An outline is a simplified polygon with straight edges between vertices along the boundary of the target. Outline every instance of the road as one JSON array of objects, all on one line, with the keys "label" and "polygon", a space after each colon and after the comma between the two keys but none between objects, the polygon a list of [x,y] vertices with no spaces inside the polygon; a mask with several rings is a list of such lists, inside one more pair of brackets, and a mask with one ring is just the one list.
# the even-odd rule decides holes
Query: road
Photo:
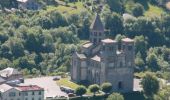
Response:
[{"label": "road", "polygon": [[53,77],[51,76],[47,76],[49,77],[41,77],[33,78],[25,79],[25,82],[19,85],[37,85],[43,88],[44,88],[45,91],[44,96],[45,98],[52,97],[52,98],[57,97],[61,97],[62,96],[67,97],[67,94],[61,91],[59,87],[56,83],[56,81],[53,81]]}]

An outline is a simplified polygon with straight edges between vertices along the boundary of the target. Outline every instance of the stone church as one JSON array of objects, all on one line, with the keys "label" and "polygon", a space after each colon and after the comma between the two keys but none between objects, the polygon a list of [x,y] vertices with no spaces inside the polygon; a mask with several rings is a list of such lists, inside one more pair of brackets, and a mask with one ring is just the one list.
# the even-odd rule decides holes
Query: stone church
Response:
[{"label": "stone church", "polygon": [[[72,56],[71,65],[71,79],[76,82],[87,81],[91,84],[98,84],[100,85],[105,82],[109,82],[112,83],[113,87],[113,91],[118,92],[128,92],[133,91],[133,84],[134,64],[135,55],[134,47],[134,43],[133,39],[125,38],[121,40],[121,44],[114,40],[107,38],[105,38],[104,26],[101,21],[100,17],[97,13],[90,27],[90,31],[89,42],[85,43],[82,47],[80,52],[74,52]],[[118,44],[121,48],[122,49],[118,49]]]}]

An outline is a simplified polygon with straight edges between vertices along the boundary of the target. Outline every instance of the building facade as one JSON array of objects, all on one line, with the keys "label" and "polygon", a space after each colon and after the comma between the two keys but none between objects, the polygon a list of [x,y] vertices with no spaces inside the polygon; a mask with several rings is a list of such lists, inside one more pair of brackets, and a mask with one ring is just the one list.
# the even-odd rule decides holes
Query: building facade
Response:
[{"label": "building facade", "polygon": [[[134,42],[132,39],[126,38],[122,39],[120,44],[116,41],[111,39],[105,38],[104,27],[98,14],[96,14],[95,18],[92,23],[90,27],[90,31],[89,42],[85,43],[81,48],[81,52],[77,52],[75,51],[72,56],[71,65],[71,79],[76,82],[87,81],[91,84],[99,84],[99,85],[105,82],[109,82],[112,83],[113,87],[113,91],[120,92],[128,92],[133,91],[133,80],[135,52],[134,47]],[[118,47],[119,46],[122,48],[118,49]]]},{"label": "building facade", "polygon": [[1,84],[0,87],[0,100],[44,100],[44,89],[40,87],[35,85],[25,86],[18,86],[14,87],[7,84]]}]

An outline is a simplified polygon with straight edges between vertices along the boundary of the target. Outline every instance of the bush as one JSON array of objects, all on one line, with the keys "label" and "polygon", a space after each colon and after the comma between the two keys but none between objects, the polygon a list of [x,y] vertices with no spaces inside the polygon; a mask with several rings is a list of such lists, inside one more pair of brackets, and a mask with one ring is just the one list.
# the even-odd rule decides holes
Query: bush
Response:
[{"label": "bush", "polygon": [[142,16],[144,12],[144,8],[141,4],[137,3],[134,7],[132,11],[133,15],[136,17]]},{"label": "bush", "polygon": [[106,93],[110,93],[112,89],[112,84],[110,83],[103,83],[101,87],[101,90]]},{"label": "bush", "polygon": [[81,96],[87,92],[86,88],[84,86],[80,86],[76,88],[75,93],[76,95]]},{"label": "bush", "polygon": [[90,92],[94,93],[95,96],[95,93],[99,91],[100,87],[99,89],[99,85],[95,84],[94,85],[90,85],[89,88]]},{"label": "bush", "polygon": [[124,100],[124,98],[121,94],[117,93],[114,93],[110,95],[107,99],[108,100]]}]

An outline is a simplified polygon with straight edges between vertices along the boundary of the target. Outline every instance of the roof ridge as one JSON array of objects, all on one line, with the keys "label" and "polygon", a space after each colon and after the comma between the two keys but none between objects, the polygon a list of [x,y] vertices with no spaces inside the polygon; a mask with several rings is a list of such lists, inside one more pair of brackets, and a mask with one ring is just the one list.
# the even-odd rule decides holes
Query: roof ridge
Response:
[{"label": "roof ridge", "polygon": [[97,12],[95,16],[95,17],[90,27],[90,29],[95,30],[104,30],[104,27],[102,22],[100,18],[100,16]]}]

